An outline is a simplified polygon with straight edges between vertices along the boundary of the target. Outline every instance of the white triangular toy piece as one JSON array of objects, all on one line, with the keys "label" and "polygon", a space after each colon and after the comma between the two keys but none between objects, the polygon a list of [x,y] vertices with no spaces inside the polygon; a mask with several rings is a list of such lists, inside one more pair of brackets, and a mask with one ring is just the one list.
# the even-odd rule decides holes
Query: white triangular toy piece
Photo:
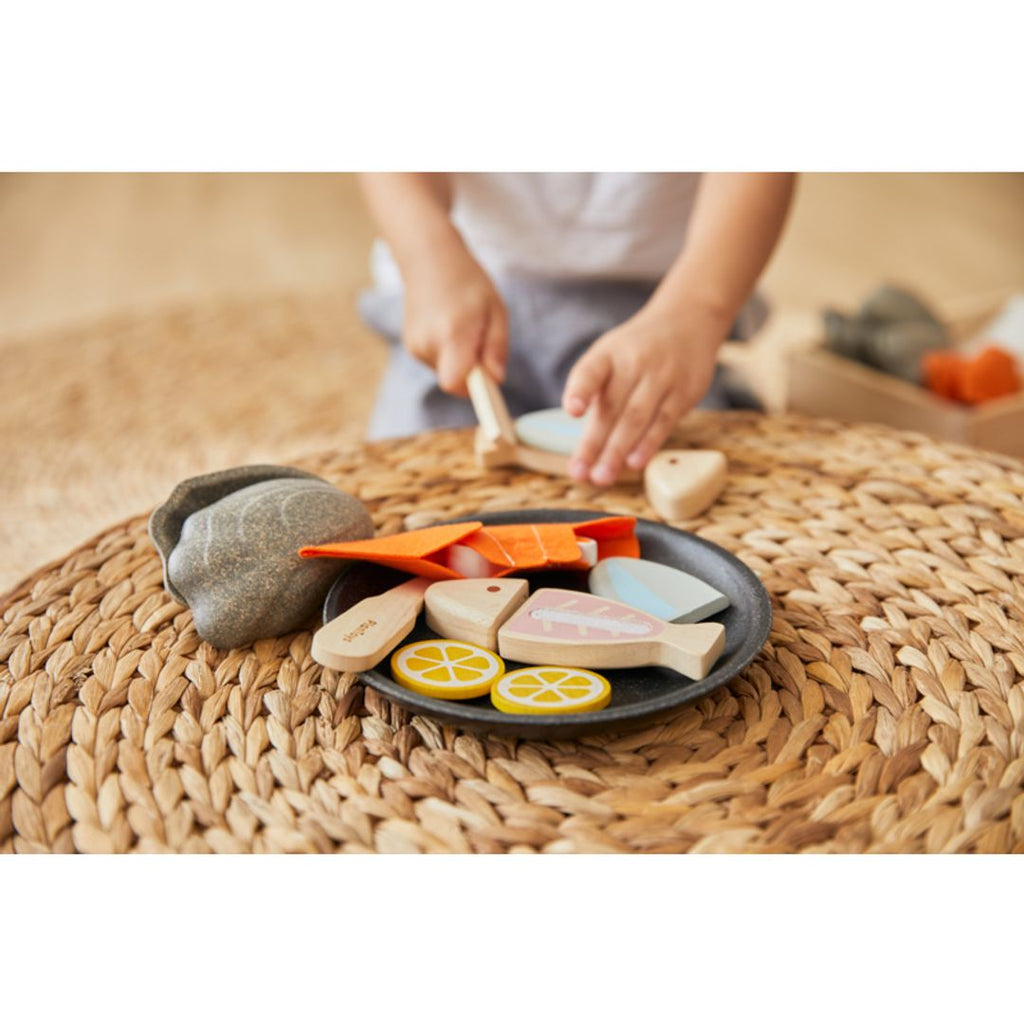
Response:
[{"label": "white triangular toy piece", "polygon": [[497,652],[497,630],[528,597],[528,582],[524,579],[506,577],[498,579],[475,579],[437,581],[427,589],[424,599],[427,625],[440,637],[474,644]]},{"label": "white triangular toy piece", "polygon": [[670,521],[688,519],[699,515],[719,496],[727,481],[727,460],[722,452],[715,450],[681,450],[664,450],[655,454],[646,467],[644,477],[646,496],[649,503],[663,518]]},{"label": "white triangular toy piece", "polygon": [[695,576],[668,565],[639,558],[611,557],[600,562],[590,571],[588,585],[592,593],[625,603],[664,620],[679,623],[699,622],[727,608],[730,603],[728,597]]}]

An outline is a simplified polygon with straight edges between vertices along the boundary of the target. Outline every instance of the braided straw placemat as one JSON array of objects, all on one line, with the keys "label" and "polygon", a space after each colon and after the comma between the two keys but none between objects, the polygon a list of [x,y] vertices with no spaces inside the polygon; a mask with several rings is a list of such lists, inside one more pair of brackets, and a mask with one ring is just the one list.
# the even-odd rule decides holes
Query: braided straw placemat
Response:
[{"label": "braided straw placemat", "polygon": [[[311,658],[309,631],[222,653],[197,640],[189,613],[167,597],[143,516],[116,527],[28,580],[4,602],[0,684],[0,850],[13,851],[1019,851],[1024,845],[1024,465],[1014,460],[873,426],[729,413],[692,415],[673,439],[679,444],[722,447],[730,460],[730,482],[719,503],[687,527],[736,553],[759,574],[772,596],[775,614],[770,640],[756,661],[730,685],[644,730],[547,743],[476,735],[407,714],[348,674],[322,670]],[[556,506],[651,514],[638,488],[595,489],[520,471],[479,471],[471,461],[469,432],[447,431],[403,441],[310,456],[300,463],[365,500],[381,533],[485,509]]]}]

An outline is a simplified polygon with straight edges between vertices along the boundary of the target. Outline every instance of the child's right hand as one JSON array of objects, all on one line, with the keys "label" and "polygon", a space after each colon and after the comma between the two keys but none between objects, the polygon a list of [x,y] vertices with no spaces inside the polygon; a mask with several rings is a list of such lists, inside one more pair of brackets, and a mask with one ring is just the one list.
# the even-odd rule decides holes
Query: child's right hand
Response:
[{"label": "child's right hand", "polygon": [[446,252],[434,252],[418,262],[415,271],[406,273],[403,342],[409,353],[435,370],[441,390],[456,395],[467,396],[466,376],[479,362],[498,383],[504,381],[507,350],[507,316],[504,304],[490,278],[466,249],[460,246]]}]

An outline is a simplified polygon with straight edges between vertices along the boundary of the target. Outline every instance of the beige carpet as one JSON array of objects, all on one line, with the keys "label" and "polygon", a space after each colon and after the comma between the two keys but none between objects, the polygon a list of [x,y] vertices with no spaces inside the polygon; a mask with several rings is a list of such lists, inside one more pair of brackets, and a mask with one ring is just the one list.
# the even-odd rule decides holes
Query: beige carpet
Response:
[{"label": "beige carpet", "polygon": [[113,522],[156,505],[183,477],[248,462],[286,462],[304,453],[359,441],[384,361],[384,346],[363,331],[351,313],[354,295],[330,297],[277,296],[236,302],[226,300],[133,318],[114,318],[9,345],[4,352],[5,401],[0,406],[0,443],[5,454],[0,470],[0,593],[34,568],[64,553]]}]

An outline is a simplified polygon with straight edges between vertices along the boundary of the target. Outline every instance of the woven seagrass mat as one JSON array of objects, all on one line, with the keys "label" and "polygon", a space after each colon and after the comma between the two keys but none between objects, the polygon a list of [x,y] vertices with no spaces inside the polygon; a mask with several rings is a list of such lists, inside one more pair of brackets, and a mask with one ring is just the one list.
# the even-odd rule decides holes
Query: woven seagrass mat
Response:
[{"label": "woven seagrass mat", "polygon": [[[309,631],[221,653],[198,640],[188,612],[168,598],[142,516],[116,527],[29,579],[3,609],[0,687],[0,849],[7,851],[706,851],[1020,851],[1024,842],[1024,464],[880,427],[728,412],[691,415],[677,433],[676,443],[723,448],[730,461],[729,487],[705,516],[682,525],[734,552],[758,573],[773,598],[775,623],[758,659],[728,686],[643,730],[542,743],[466,733],[394,707],[352,675],[322,669],[311,659]],[[484,509],[559,506],[651,514],[637,487],[603,491],[520,471],[479,471],[471,461],[469,432],[444,431],[405,441],[309,455],[299,463],[361,497],[382,532]]]}]

